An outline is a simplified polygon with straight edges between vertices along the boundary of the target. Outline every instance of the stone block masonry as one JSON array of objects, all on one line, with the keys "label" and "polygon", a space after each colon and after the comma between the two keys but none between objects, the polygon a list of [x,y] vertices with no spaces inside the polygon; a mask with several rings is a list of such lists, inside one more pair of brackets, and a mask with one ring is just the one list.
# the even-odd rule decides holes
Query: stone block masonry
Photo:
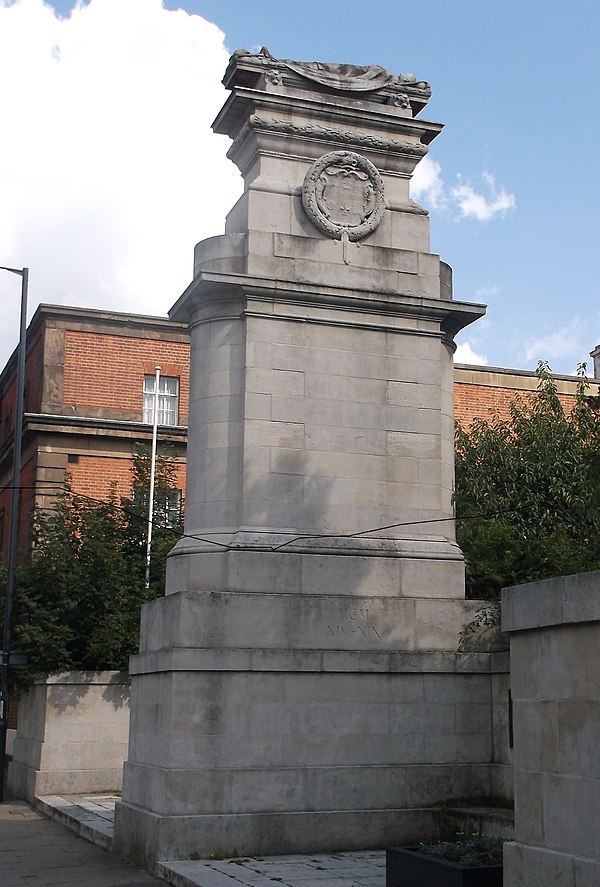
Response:
[{"label": "stone block masonry", "polygon": [[478,605],[464,600],[464,564],[453,525],[453,336],[482,314],[484,307],[452,301],[450,270],[430,250],[427,214],[409,198],[409,177],[441,127],[415,118],[431,93],[427,84],[381,70],[278,61],[265,52],[234,54],[224,80],[231,93],[213,127],[233,139],[229,155],[244,175],[245,191],[227,219],[225,234],[196,245],[194,280],[170,312],[174,320],[190,324],[191,347],[185,536],[170,553],[165,597],[144,609],[141,652],[132,662],[132,719],[122,801],[116,809],[116,841],[122,852],[145,864],[167,857],[279,853],[365,848],[418,837],[432,822],[428,807],[441,799],[490,794],[495,783],[492,659],[468,660],[455,656],[460,632]]},{"label": "stone block masonry", "polygon": [[89,792],[120,791],[122,783],[122,766],[127,754],[129,715],[129,680],[126,674],[114,672],[67,672],[34,684],[21,698],[19,704],[19,723],[8,778],[9,790],[16,796],[31,801],[39,795],[70,794]]},{"label": "stone block masonry", "polygon": [[[223,655],[223,651],[208,650],[204,657],[186,648],[179,656],[170,650],[168,668],[158,656],[140,655],[132,664],[137,700],[132,712],[131,743],[124,775],[124,803],[117,805],[118,841],[139,859],[248,855],[252,846],[257,854],[291,853],[378,847],[401,840],[420,840],[434,828],[431,807],[446,800],[495,794],[504,767],[494,750],[502,741],[492,722],[492,679],[505,676],[506,663],[490,654],[362,654],[355,651],[329,658],[321,653],[285,652],[267,657],[263,652]],[[499,707],[500,719],[506,707],[505,697]]]},{"label": "stone block masonry", "polygon": [[503,629],[510,632],[514,735],[515,799],[515,841],[505,848],[505,887],[533,887],[546,882],[561,887],[590,887],[600,883],[600,765],[597,754],[600,743],[600,667],[598,653],[600,645],[600,571],[522,585],[503,591]]}]

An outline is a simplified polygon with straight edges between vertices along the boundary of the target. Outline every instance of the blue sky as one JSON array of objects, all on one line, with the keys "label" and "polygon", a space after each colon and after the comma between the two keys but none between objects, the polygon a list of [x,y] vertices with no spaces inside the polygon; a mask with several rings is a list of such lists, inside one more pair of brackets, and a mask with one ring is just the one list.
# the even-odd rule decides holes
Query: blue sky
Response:
[{"label": "blue sky", "polygon": [[[433,97],[421,116],[446,125],[432,146],[415,197],[430,210],[432,249],[454,267],[455,298],[488,303],[488,316],[460,335],[462,359],[529,370],[545,358],[556,372],[570,374],[600,340],[599,178],[595,153],[600,127],[600,88],[597,74],[600,16],[595,0],[573,0],[567,5],[549,0],[431,0],[420,4],[383,0],[376,4],[273,0],[92,0],[71,17],[72,3],[56,0],[44,7],[41,0],[0,0],[0,77],[10,76],[11,94],[0,93],[0,110],[5,122],[0,161],[5,199],[0,205],[0,265],[30,265],[32,310],[39,301],[165,314],[189,281],[194,242],[222,231],[222,218],[241,186],[235,168],[225,170],[226,141],[210,133],[209,123],[224,97],[218,84],[231,50],[266,45],[276,57],[381,65],[397,73],[409,71],[432,84]],[[17,335],[18,278],[0,273],[0,359],[3,363]]]}]

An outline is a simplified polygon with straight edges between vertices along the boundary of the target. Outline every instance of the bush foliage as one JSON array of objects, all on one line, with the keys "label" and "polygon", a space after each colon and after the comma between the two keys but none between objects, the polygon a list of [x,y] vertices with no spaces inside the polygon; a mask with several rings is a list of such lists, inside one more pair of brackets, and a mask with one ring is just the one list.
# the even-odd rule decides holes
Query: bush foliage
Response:
[{"label": "bush foliage", "polygon": [[538,389],[530,398],[517,397],[510,408],[510,419],[504,420],[497,415],[475,421],[467,431],[458,425],[456,435],[456,491],[457,537],[467,560],[467,592],[471,598],[496,599],[502,587],[559,575],[565,575],[600,568],[600,418],[589,398],[589,384],[585,376],[585,364],[578,369],[579,379],[574,403],[570,411],[564,408],[558,395],[557,386],[546,363],[538,365]]},{"label": "bush foliage", "polygon": [[502,864],[503,858],[503,848],[504,840],[500,838],[489,837],[482,835],[473,835],[462,840],[451,842],[441,842],[433,844],[420,844],[417,850],[426,855],[447,860],[465,866],[489,866]]},{"label": "bush foliage", "polygon": [[57,494],[52,511],[35,511],[33,521],[31,555],[18,566],[13,611],[12,649],[28,656],[28,666],[13,670],[13,679],[24,687],[39,677],[69,669],[97,670],[126,668],[129,656],[138,649],[141,604],[163,593],[166,555],[182,530],[165,525],[166,501],[175,489],[175,466],[168,456],[158,457],[156,470],[152,556],[149,588],[145,586],[146,545],[150,457],[144,448],[138,448],[132,461],[132,496],[119,502],[114,492],[106,503],[76,495],[67,487]]}]

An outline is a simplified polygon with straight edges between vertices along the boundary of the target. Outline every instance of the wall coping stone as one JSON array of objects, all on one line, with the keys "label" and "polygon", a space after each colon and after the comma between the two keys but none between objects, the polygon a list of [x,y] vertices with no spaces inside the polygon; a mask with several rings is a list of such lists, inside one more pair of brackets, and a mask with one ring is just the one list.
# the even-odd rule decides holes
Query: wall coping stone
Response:
[{"label": "wall coping stone", "polygon": [[600,571],[592,571],[574,575],[557,577],[502,589],[502,630],[507,633],[577,623],[600,622]]},{"label": "wall coping stone", "polygon": [[101,671],[88,671],[74,670],[56,674],[34,681],[34,685],[110,685],[112,686],[129,685],[130,681],[129,673],[124,671],[113,671],[109,670]]}]

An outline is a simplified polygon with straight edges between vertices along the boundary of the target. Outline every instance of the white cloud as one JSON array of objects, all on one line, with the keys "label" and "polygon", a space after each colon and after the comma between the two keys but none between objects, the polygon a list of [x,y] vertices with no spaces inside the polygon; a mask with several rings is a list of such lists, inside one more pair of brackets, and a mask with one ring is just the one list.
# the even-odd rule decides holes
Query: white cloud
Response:
[{"label": "white cloud", "polygon": [[577,354],[586,353],[583,343],[585,338],[583,334],[588,332],[586,324],[576,316],[570,323],[553,332],[525,342],[524,347],[526,361],[536,363],[541,360],[548,361],[552,367],[552,361],[572,357]]},{"label": "white cloud", "polygon": [[[229,58],[220,29],[196,15],[164,9],[161,0],[91,0],[61,19],[43,0],[0,0],[0,117],[4,125],[0,148],[0,265],[30,266],[30,315],[39,301],[148,313],[165,314],[191,280],[194,243],[223,231],[224,217],[242,190],[239,171],[225,157],[229,139],[211,133],[210,124],[228,94],[219,82]],[[0,271],[0,367],[17,339],[19,279]],[[440,165],[426,156],[417,166],[412,184],[413,194],[434,209],[448,208],[451,194],[443,183]],[[488,197],[462,193],[461,214],[489,218],[514,200],[487,175]]]},{"label": "white cloud", "polygon": [[430,207],[434,209],[442,207],[446,201],[444,185],[441,176],[441,167],[437,162],[426,156],[416,166],[411,182],[411,196],[417,201],[421,201],[425,203]]},{"label": "white cloud", "polygon": [[469,184],[461,184],[451,189],[451,197],[458,207],[462,217],[471,217],[481,221],[487,221],[497,216],[502,216],[509,210],[515,207],[516,203],[515,196],[496,184],[494,177],[489,172],[483,172],[482,177],[488,194],[476,190]]},{"label": "white cloud", "polygon": [[491,285],[482,287],[476,290],[474,297],[476,301],[481,301],[485,302],[490,299],[493,299],[500,294],[500,287],[497,285]]},{"label": "white cloud", "polygon": [[486,357],[475,352],[467,341],[458,345],[454,354],[454,362],[457,363],[467,364],[483,366],[488,365],[488,361]]},{"label": "white cloud", "polygon": [[[194,243],[205,237],[223,232],[224,216],[241,192],[241,175],[225,155],[229,140],[211,133],[210,124],[227,95],[220,82],[229,57],[221,30],[199,16],[163,8],[161,0],[92,0],[88,5],[76,7],[68,18],[61,19],[40,0],[0,0],[0,112],[4,125],[0,148],[1,201],[0,226],[0,265],[29,266],[32,309],[41,301],[164,315],[192,278]],[[0,367],[17,339],[19,281],[0,271]]]},{"label": "white cloud", "polygon": [[507,211],[515,207],[516,203],[515,196],[497,185],[492,174],[485,172],[481,175],[484,185],[484,191],[475,189],[472,185],[460,181],[455,187],[447,188],[444,183],[440,164],[426,156],[417,165],[411,181],[411,196],[416,200],[425,204],[431,210],[458,210],[459,218],[473,218],[479,221],[488,221],[495,217],[505,215]]}]

